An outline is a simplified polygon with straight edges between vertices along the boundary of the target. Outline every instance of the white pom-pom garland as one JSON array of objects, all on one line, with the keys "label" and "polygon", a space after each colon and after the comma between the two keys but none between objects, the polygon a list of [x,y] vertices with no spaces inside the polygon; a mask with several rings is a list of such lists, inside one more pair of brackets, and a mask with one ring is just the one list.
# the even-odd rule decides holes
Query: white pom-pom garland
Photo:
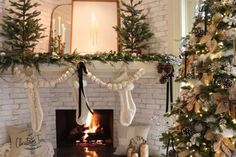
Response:
[{"label": "white pom-pom garland", "polygon": [[145,70],[142,68],[140,69],[132,76],[127,80],[125,81],[123,81],[119,83],[107,83],[101,80],[94,75],[90,72],[88,70],[87,77],[88,78],[95,83],[102,87],[105,87],[109,89],[109,90],[113,90],[115,91],[120,90],[126,88],[127,88],[128,84],[132,82],[137,81],[141,76],[145,74]]}]

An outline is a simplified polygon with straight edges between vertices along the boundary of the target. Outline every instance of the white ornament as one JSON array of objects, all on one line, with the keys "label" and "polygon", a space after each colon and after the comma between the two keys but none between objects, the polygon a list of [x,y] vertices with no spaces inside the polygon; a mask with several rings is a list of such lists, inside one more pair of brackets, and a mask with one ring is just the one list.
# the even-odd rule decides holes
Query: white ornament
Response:
[{"label": "white ornament", "polygon": [[225,34],[226,32],[226,36],[232,39],[236,38],[236,28],[232,28],[228,30],[226,30]]},{"label": "white ornament", "polygon": [[236,15],[230,14],[229,15],[224,17],[223,22],[228,23],[228,25],[233,26],[231,25],[236,25]]},{"label": "white ornament", "polygon": [[7,54],[5,52],[1,52],[0,55],[1,56],[5,56]]}]

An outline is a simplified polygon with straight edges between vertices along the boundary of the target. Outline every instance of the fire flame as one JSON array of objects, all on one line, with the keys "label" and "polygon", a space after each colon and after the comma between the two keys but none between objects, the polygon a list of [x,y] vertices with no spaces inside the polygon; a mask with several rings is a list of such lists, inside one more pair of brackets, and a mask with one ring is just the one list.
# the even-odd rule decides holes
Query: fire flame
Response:
[{"label": "fire flame", "polygon": [[86,149],[85,147],[86,157],[98,157],[97,153],[94,151],[89,151],[87,147]]},{"label": "fire flame", "polygon": [[84,132],[85,134],[86,135],[82,138],[85,140],[88,136],[88,133],[96,133],[96,131],[100,126],[97,119],[96,120],[96,116],[95,116],[90,113],[89,112],[88,118],[87,116],[85,127],[86,127],[90,128],[88,129]]}]

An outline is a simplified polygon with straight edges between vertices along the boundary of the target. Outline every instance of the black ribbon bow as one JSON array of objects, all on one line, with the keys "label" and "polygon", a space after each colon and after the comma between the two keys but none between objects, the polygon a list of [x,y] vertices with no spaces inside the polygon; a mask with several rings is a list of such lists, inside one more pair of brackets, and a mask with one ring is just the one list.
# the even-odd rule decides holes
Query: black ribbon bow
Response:
[{"label": "black ribbon bow", "polygon": [[172,104],[173,102],[173,70],[168,76],[166,87],[167,88],[166,97],[166,112],[170,111],[169,110],[169,103],[171,103],[171,111],[173,108]]},{"label": "black ribbon bow", "polygon": [[[77,118],[80,118],[82,113],[82,96],[83,94],[84,98],[86,98],[85,91],[84,93],[83,78],[83,73],[87,74],[88,73],[85,65],[83,62],[81,62],[77,65],[77,69],[79,81],[79,87],[78,91],[79,97],[78,101],[79,117]],[[93,112],[91,108],[89,106],[87,101],[86,100],[86,105],[91,114],[93,114]]]}]

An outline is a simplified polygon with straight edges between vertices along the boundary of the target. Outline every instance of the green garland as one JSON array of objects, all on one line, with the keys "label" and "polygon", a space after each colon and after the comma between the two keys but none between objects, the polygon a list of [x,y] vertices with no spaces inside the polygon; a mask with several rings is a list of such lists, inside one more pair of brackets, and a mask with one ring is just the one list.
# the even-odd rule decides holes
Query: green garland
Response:
[{"label": "green garland", "polygon": [[68,54],[46,53],[30,53],[26,54],[20,53],[1,53],[0,56],[0,71],[3,72],[9,69],[10,68],[13,70],[15,66],[20,65],[22,65],[24,68],[29,67],[34,67],[39,71],[40,71],[40,67],[39,69],[40,64],[48,64],[61,65],[65,65],[69,63],[74,64],[76,64],[81,61],[85,62],[98,61],[105,63],[110,62],[123,62],[127,63],[136,61],[145,62],[151,62],[156,61],[162,63],[164,63],[169,62],[170,58],[166,55],[156,54],[151,54],[133,55],[129,53],[123,52],[118,53],[113,51],[112,51],[108,53],[97,53],[93,54],[81,55],[78,53]]}]

